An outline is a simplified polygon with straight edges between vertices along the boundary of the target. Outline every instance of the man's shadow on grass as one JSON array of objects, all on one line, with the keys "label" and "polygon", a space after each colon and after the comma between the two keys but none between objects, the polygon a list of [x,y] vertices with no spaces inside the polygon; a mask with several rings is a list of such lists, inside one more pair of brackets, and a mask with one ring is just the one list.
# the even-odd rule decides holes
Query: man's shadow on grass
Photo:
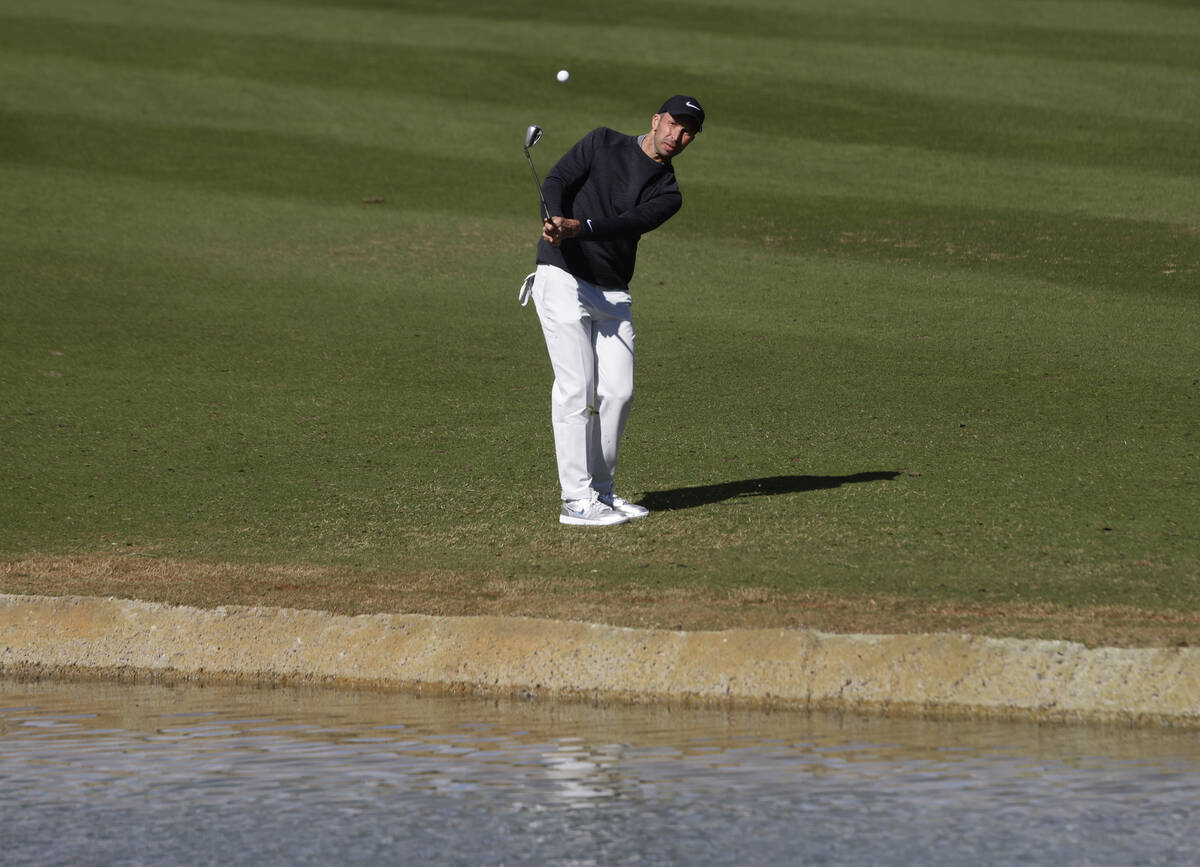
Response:
[{"label": "man's shadow on grass", "polygon": [[902,473],[893,471],[873,471],[840,476],[785,475],[648,492],[639,502],[652,511],[686,509],[742,497],[761,496],[806,492],[839,487],[846,484],[894,480]]}]

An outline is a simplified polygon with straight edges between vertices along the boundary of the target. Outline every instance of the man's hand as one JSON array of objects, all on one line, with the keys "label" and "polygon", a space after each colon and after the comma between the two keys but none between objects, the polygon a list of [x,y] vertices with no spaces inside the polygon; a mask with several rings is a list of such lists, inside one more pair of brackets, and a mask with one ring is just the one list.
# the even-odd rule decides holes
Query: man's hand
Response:
[{"label": "man's hand", "polygon": [[556,216],[544,221],[542,239],[556,247],[565,239],[578,237],[581,232],[581,222],[570,218]]}]

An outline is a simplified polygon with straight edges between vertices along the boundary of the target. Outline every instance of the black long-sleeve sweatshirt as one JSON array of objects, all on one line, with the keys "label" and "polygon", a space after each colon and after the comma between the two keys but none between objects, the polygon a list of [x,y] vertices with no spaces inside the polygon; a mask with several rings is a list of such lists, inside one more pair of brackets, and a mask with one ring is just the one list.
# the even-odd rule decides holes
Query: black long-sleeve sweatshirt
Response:
[{"label": "black long-sleeve sweatshirt", "polygon": [[581,236],[564,240],[558,248],[542,240],[538,245],[537,263],[557,266],[586,281],[608,289],[627,289],[634,272],[637,248],[641,235],[661,225],[681,208],[682,198],[671,166],[653,160],[643,152],[637,138],[601,126],[584,136],[560,159],[543,181],[543,194],[551,215],[573,218],[582,222]]}]

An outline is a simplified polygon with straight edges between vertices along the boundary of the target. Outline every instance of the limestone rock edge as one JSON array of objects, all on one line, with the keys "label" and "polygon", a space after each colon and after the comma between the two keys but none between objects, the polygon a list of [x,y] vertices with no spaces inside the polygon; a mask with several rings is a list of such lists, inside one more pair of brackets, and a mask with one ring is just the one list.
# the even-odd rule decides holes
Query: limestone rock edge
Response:
[{"label": "limestone rock edge", "polygon": [[438,617],[409,614],[338,615],[319,611],[239,606],[202,609],[112,598],[0,595],[0,675],[312,683],[470,693],[543,696],[549,698],[845,710],[940,717],[1003,717],[1043,720],[1200,727],[1200,648],[1089,648],[1072,642],[999,639],[961,634],[863,635],[782,629],[687,632],[626,628],[578,622],[492,617]]}]

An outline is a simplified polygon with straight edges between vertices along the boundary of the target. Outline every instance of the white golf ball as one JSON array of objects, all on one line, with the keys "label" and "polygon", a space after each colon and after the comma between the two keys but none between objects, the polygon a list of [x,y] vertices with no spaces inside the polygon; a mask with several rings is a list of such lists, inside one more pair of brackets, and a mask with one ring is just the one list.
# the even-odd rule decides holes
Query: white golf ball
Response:
[{"label": "white golf ball", "polygon": [[565,82],[570,78],[570,74],[567,70],[563,69],[558,72],[556,77],[559,82]]}]

